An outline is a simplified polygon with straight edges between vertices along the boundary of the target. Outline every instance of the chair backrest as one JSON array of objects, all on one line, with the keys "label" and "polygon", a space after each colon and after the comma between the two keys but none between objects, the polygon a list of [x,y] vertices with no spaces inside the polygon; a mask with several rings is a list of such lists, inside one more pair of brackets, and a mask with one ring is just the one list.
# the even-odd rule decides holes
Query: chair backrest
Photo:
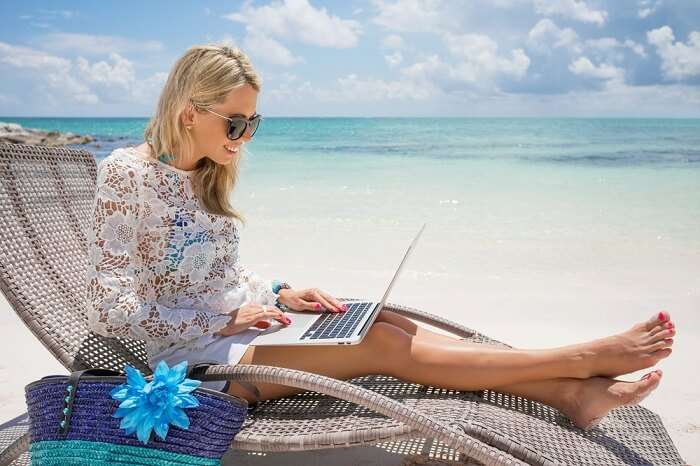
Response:
[{"label": "chair backrest", "polygon": [[89,331],[87,326],[85,278],[88,264],[87,247],[87,231],[90,226],[96,183],[96,161],[88,151],[74,149],[8,144],[0,144],[0,289],[21,319],[50,352],[69,370],[99,367],[122,371],[126,362],[149,374],[144,343],[140,341],[104,338]]}]

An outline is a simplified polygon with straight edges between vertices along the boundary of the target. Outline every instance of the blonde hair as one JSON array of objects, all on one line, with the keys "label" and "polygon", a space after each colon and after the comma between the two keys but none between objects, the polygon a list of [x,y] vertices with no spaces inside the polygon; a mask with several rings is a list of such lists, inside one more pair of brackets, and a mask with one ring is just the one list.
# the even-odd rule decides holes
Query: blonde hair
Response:
[{"label": "blonde hair", "polygon": [[[163,154],[174,155],[178,162],[182,154],[190,153],[193,142],[180,117],[181,113],[190,105],[199,110],[208,109],[214,104],[223,102],[230,91],[248,84],[258,91],[261,87],[261,81],[247,56],[239,49],[226,46],[208,45],[201,45],[190,48],[174,65],[159,98],[155,114],[147,126],[144,135],[145,140],[149,142],[156,158]],[[207,158],[202,158],[195,167],[192,180],[194,192],[205,209],[211,213],[232,217],[245,224],[243,216],[231,205],[230,197],[238,178],[239,157],[230,164],[220,165]]]}]

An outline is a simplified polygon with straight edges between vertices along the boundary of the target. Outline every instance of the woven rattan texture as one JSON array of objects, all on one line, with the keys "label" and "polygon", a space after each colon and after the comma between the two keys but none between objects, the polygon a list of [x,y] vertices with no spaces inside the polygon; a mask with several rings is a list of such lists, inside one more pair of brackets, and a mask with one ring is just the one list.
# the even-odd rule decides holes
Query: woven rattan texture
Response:
[{"label": "woven rattan texture", "polygon": [[[96,170],[94,158],[85,151],[0,144],[0,214],[4,224],[0,232],[0,288],[23,320],[48,349],[68,368],[102,367],[120,371],[126,361],[148,372],[142,342],[112,340],[89,334],[85,322],[83,280],[86,267],[86,231],[90,217]],[[534,464],[684,464],[657,415],[641,407],[614,410],[594,431],[586,432],[575,428],[553,409],[538,403],[489,391],[461,393],[403,383],[385,376],[367,376],[353,381],[361,386],[403,402],[406,406],[434,416],[462,431]],[[300,450],[380,442],[390,450],[407,451],[426,440],[408,438],[416,435],[403,424],[353,403],[309,391],[296,396],[264,403],[249,417],[235,441],[239,448],[261,451]],[[390,309],[477,343],[500,344],[463,326],[409,307],[387,305]],[[428,450],[459,456],[435,442]]]},{"label": "woven rattan texture", "polygon": [[26,413],[1,425],[0,426],[0,464],[2,464],[5,457],[10,458],[18,458],[10,464],[14,466],[26,466],[30,464],[28,453],[26,451],[26,445],[21,446],[14,443],[29,431],[29,418]]},{"label": "woven rattan texture", "polygon": [[86,325],[85,276],[87,264],[86,232],[89,225],[95,189],[96,166],[94,157],[89,152],[72,149],[4,144],[0,144],[0,217],[4,224],[0,231],[0,288],[22,319],[49,350],[68,368],[103,367],[119,371],[127,361],[143,370],[147,369],[143,363],[145,356],[143,342],[109,339],[90,333]]}]

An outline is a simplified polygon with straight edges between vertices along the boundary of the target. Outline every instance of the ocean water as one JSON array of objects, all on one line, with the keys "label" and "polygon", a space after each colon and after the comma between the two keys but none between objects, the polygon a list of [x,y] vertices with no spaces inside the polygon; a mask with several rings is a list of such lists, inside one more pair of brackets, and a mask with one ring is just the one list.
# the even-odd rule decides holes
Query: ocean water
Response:
[{"label": "ocean water", "polygon": [[[585,266],[590,248],[630,249],[630,260],[638,248],[695,255],[686,260],[697,259],[700,248],[700,119],[600,119],[344,118],[271,118],[264,120],[242,163],[242,173],[234,196],[245,216],[266,227],[317,235],[319,248],[332,243],[323,239],[325,231],[353,234],[363,231],[371,244],[372,232],[404,232],[409,239],[424,221],[436,233],[434,247],[445,249],[445,262],[456,267],[461,260],[489,261],[501,251],[505,259],[540,262],[550,256],[552,267],[561,266],[562,254],[576,246],[570,260]],[[85,147],[100,160],[118,146],[139,144],[147,120],[142,118],[0,118],[23,126],[95,135],[96,142]],[[467,258],[449,254],[452,243],[473,254]]]}]

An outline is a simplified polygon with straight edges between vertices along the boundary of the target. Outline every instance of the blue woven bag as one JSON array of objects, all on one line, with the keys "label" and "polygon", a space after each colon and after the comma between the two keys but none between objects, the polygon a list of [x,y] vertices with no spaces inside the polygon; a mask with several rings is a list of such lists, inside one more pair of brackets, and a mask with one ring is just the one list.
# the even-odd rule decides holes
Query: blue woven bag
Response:
[{"label": "blue woven bag", "polygon": [[138,370],[127,366],[127,377],[110,370],[96,369],[74,372],[67,376],[48,376],[27,385],[25,391],[30,422],[30,448],[31,464],[39,466],[78,465],[198,465],[209,466],[220,465],[222,457],[241,428],[248,410],[248,403],[243,399],[212,390],[198,387],[201,381],[186,378],[187,362],[183,362],[170,368],[162,361],[152,377],[144,378]]}]

